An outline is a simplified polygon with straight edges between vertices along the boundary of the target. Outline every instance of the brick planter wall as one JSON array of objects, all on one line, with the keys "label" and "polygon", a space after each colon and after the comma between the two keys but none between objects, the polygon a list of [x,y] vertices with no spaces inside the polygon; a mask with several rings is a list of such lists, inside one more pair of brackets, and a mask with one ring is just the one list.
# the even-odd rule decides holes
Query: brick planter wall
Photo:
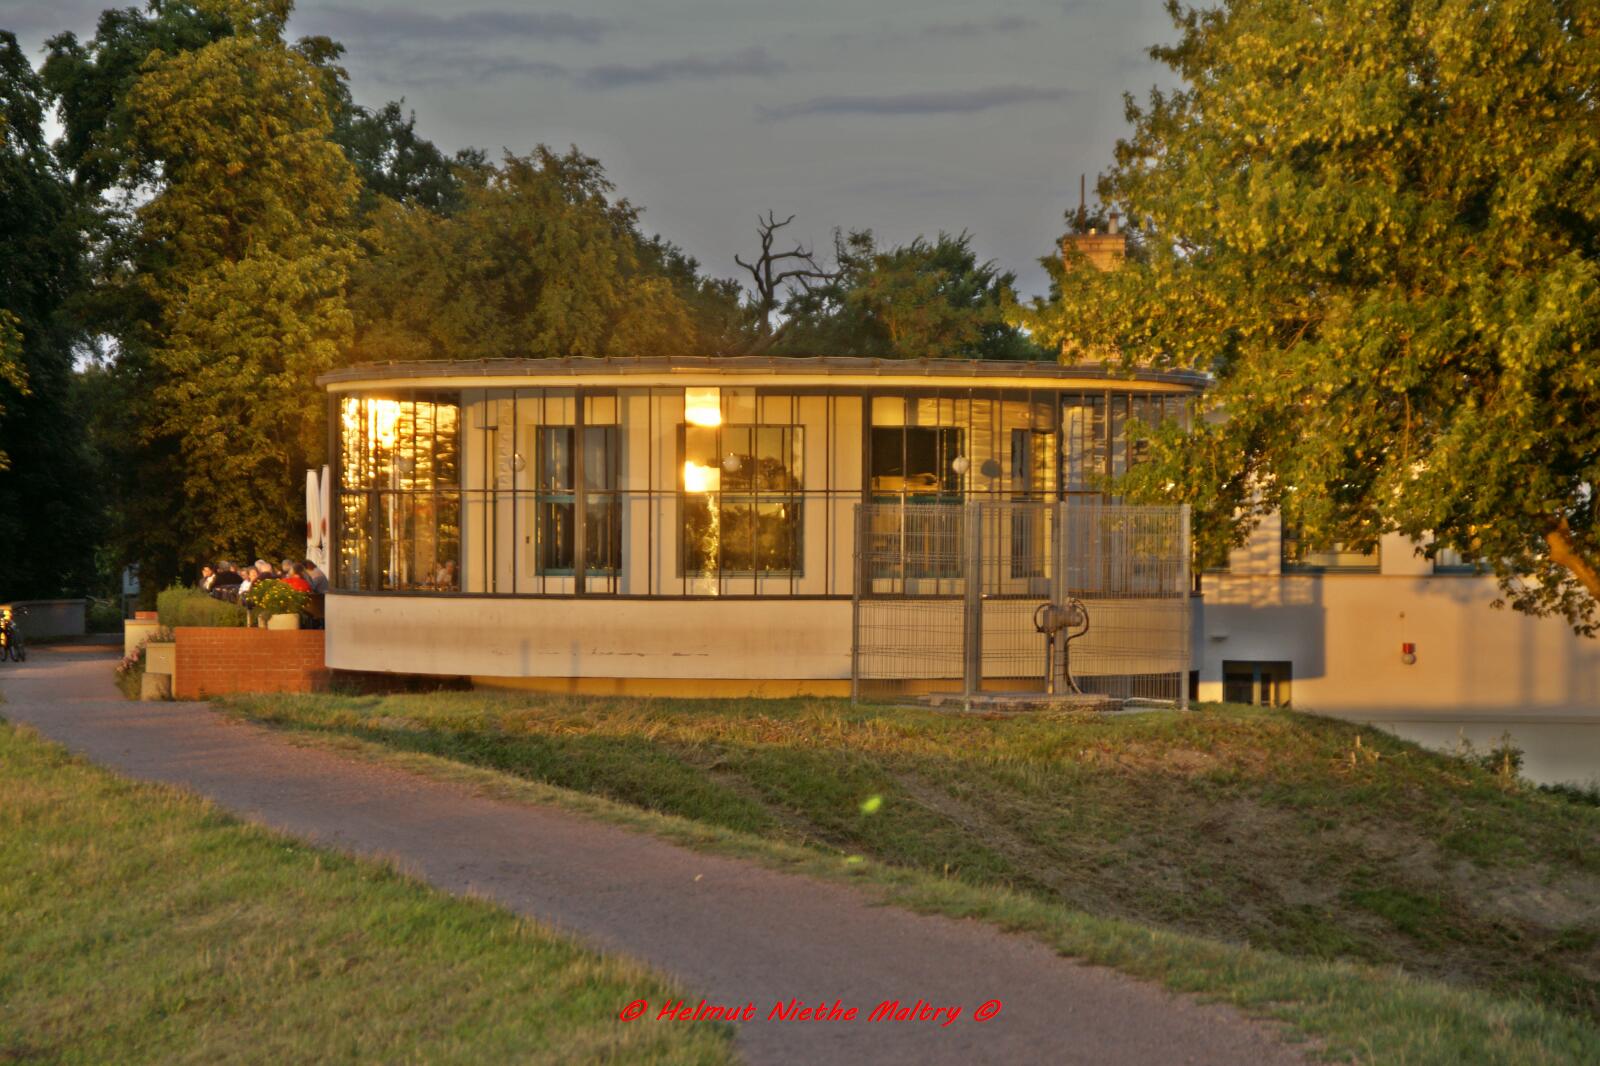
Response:
[{"label": "brick planter wall", "polygon": [[331,674],[324,662],[324,632],[320,630],[269,630],[257,628],[178,627],[174,630],[176,670],[173,695],[175,699],[190,700],[232,693],[308,692],[326,689]]}]

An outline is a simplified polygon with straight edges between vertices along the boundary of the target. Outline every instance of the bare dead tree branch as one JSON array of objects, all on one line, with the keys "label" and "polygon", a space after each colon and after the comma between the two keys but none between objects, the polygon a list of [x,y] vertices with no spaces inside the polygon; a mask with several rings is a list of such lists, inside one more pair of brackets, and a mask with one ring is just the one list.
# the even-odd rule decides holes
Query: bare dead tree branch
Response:
[{"label": "bare dead tree branch", "polygon": [[760,318],[760,335],[754,346],[757,350],[767,347],[781,335],[782,330],[774,330],[771,317],[781,304],[780,298],[793,284],[808,287],[812,281],[832,280],[837,275],[823,269],[815,259],[813,251],[797,241],[793,248],[785,251],[774,251],[778,231],[792,223],[796,216],[792,214],[783,220],[777,220],[774,212],[769,210],[764,218],[758,215],[760,254],[752,263],[735,254],[735,262],[749,272],[753,279]]}]

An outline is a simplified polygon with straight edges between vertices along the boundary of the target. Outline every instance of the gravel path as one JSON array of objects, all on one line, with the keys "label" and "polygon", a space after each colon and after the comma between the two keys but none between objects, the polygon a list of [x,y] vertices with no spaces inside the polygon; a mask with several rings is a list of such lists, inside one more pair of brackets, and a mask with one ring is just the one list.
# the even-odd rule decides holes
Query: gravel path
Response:
[{"label": "gravel path", "polygon": [[[0,712],[125,775],[184,786],[249,819],[353,853],[383,857],[443,890],[479,894],[606,950],[623,953],[674,975],[708,1003],[754,1008],[755,1019],[739,1024],[739,1045],[755,1064],[1097,1064],[1272,1064],[1304,1061],[1263,1027],[1224,1007],[1200,1004],[1110,971],[1067,961],[1036,942],[977,923],[925,916],[875,904],[849,888],[705,854],[566,812],[486,798],[460,786],[290,743],[264,729],[228,720],[199,703],[123,702],[110,680],[115,648],[70,645],[32,648],[28,663],[0,666]],[[891,1002],[961,1008],[957,1020],[866,1021],[877,1004]],[[858,1008],[855,1021],[767,1020],[774,1004]],[[1004,1004],[997,1016],[980,1024],[972,1014],[991,999]],[[639,1024],[696,1024],[655,1020],[661,1005],[653,1003]]]}]

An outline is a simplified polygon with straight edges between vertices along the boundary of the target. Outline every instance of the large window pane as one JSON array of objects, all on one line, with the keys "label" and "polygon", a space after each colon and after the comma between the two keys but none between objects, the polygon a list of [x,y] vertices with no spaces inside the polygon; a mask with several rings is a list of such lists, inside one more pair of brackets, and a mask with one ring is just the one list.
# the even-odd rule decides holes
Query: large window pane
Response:
[{"label": "large window pane", "polygon": [[341,396],[338,402],[339,492],[334,508],[339,520],[335,559],[335,587],[346,591],[459,588],[459,394],[429,393]]},{"label": "large window pane", "polygon": [[954,460],[963,453],[964,432],[953,427],[908,426],[904,427],[874,427],[870,435],[870,466],[873,495],[927,498],[961,494],[961,478],[954,468]]},{"label": "large window pane", "polygon": [[680,427],[681,480],[681,564],[685,576],[782,574],[799,575],[803,570],[802,518],[803,504],[803,430],[797,426],[728,425],[711,427],[686,425]]},{"label": "large window pane", "polygon": [[536,569],[542,575],[562,575],[576,572],[577,521],[584,520],[585,571],[614,572],[620,567],[620,526],[617,496],[619,464],[617,427],[608,425],[583,427],[582,472],[586,502],[580,515],[575,488],[579,474],[575,442],[578,430],[571,426],[543,426],[537,432],[538,447],[535,509]]}]

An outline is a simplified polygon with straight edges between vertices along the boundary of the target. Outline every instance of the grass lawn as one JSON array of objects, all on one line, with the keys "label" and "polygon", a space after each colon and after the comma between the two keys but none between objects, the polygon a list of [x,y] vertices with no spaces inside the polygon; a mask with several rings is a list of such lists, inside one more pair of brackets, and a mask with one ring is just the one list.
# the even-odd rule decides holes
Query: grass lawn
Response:
[{"label": "grass lawn", "polygon": [[239,714],[461,777],[470,767],[484,785],[518,780],[527,798],[564,803],[705,847],[871,883],[902,904],[979,917],[1040,936],[1067,951],[1288,1020],[1337,1059],[1444,1063],[1600,1061],[1600,809],[1525,789],[1474,766],[1351,724],[1284,712],[1224,706],[1186,715],[985,719],[815,700],[765,702],[583,699],[476,693],[235,697],[226,704]]},{"label": "grass lawn", "polygon": [[627,1025],[615,1020],[619,1008],[637,997],[664,998],[666,983],[635,965],[599,956],[486,903],[447,897],[373,862],[347,859],[238,822],[204,801],[161,786],[136,783],[83,763],[30,731],[0,725],[0,1063],[462,1062],[723,1064],[734,1061],[730,1030],[716,1026]]}]

